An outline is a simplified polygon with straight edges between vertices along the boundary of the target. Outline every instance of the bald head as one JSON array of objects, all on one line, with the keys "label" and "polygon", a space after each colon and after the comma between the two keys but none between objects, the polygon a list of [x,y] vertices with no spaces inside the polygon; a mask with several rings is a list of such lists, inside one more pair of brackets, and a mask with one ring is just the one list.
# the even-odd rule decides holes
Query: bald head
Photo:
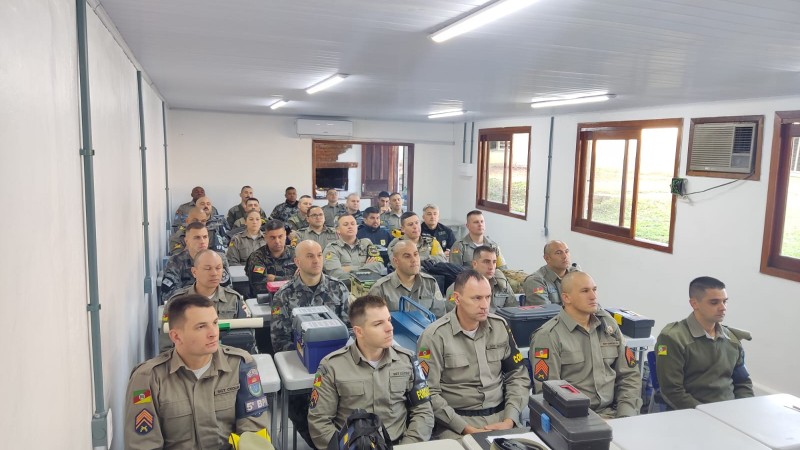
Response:
[{"label": "bald head", "polygon": [[312,240],[304,240],[297,245],[295,251],[297,255],[302,252],[311,251],[322,251],[320,244]]},{"label": "bald head", "polygon": [[569,247],[562,241],[552,240],[545,245],[543,251],[543,257],[549,269],[553,271],[557,275],[561,277],[565,275],[571,264],[571,260]]},{"label": "bald head", "polygon": [[562,300],[564,309],[567,314],[580,323],[584,320],[588,320],[588,315],[596,313],[599,307],[597,295],[597,287],[591,276],[584,272],[575,271],[567,274],[562,280]]},{"label": "bald head", "polygon": [[295,256],[294,260],[300,272],[301,277],[310,278],[315,278],[321,275],[323,266],[322,259],[322,248],[317,242],[310,240],[303,240],[295,247]]},{"label": "bald head", "polygon": [[405,251],[412,251],[417,250],[416,244],[408,240],[402,239],[397,242],[394,246],[392,252],[392,256],[398,256]]},{"label": "bald head", "polygon": [[587,273],[579,271],[574,271],[566,274],[562,279],[561,284],[562,288],[562,292],[568,293],[573,291],[578,284],[578,280],[583,280],[586,278],[591,278]]},{"label": "bald head", "polygon": [[198,206],[197,206],[190,209],[185,220],[185,224],[189,224],[195,222],[206,223],[208,218],[208,214]]},{"label": "bald head", "polygon": [[196,281],[196,285],[205,293],[206,291],[216,289],[219,285],[222,279],[223,269],[223,263],[220,255],[215,251],[208,249],[202,249],[193,257],[193,267],[190,269]]}]

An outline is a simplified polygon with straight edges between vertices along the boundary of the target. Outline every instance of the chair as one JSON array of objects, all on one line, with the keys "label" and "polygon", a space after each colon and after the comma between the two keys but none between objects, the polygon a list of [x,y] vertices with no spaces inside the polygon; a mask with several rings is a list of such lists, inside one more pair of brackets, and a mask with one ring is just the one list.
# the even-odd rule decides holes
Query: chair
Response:
[{"label": "chair", "polygon": [[654,351],[649,351],[647,354],[647,360],[649,372],[649,381],[652,387],[652,392],[650,396],[647,413],[662,412],[666,411],[670,408],[663,399],[660,390],[660,386],[657,378],[656,365],[656,355]]}]

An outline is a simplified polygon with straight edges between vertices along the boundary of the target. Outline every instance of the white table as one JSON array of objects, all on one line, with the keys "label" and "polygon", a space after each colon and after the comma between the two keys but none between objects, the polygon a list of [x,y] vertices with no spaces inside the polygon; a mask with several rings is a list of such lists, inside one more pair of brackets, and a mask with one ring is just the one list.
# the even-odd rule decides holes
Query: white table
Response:
[{"label": "white table", "polygon": [[741,432],[697,410],[679,410],[610,420],[606,422],[613,428],[613,442],[620,450],[672,450],[676,449],[687,450],[697,449],[708,450],[769,450],[764,445]]},{"label": "white table", "polygon": [[800,398],[787,394],[774,394],[776,395],[761,396],[700,405],[696,409],[734,428],[773,449],[800,449]]},{"label": "white table", "polygon": [[259,317],[263,318],[265,324],[265,328],[269,328],[269,323],[271,320],[271,306],[268,304],[259,304],[256,298],[250,298],[245,300],[245,301],[253,316],[254,317]]},{"label": "white table", "polygon": [[424,442],[394,446],[393,449],[404,450],[464,450],[464,447],[457,440],[449,439],[443,439],[439,440],[436,440]]},{"label": "white table", "polygon": [[[281,379],[282,386],[281,401],[281,437],[280,442],[283,450],[288,450],[287,442],[288,438],[288,398],[290,394],[299,394],[312,388],[315,374],[309,374],[295,350],[274,353],[274,361]],[[293,447],[297,447],[295,438]]]},{"label": "white table", "polygon": [[236,265],[237,266],[229,266],[229,274],[231,278],[231,282],[233,283],[248,282],[248,278],[245,273],[245,267]]},{"label": "white table", "polygon": [[280,391],[281,385],[281,381],[278,372],[271,355],[265,354],[254,354],[253,357],[256,362],[261,380],[262,388],[268,399],[271,417],[270,418],[270,432],[271,436],[276,436],[277,423],[276,410],[276,394]]}]

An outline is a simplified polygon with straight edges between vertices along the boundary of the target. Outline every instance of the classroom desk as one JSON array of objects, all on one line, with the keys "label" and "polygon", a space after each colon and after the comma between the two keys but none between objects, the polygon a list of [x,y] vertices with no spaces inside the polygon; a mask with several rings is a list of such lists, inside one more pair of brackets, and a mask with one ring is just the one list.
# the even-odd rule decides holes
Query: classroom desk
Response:
[{"label": "classroom desk", "polygon": [[464,450],[464,447],[457,440],[449,439],[443,439],[441,440],[436,440],[411,444],[397,445],[392,448],[402,450]]},{"label": "classroom desk", "polygon": [[622,450],[669,450],[680,449],[727,450],[731,449],[742,450],[768,450],[768,448],[754,439],[716,419],[697,410],[679,410],[610,420],[606,421],[613,429],[613,443]]},{"label": "classroom desk", "polygon": [[[282,386],[281,397],[281,427],[280,441],[282,450],[289,450],[286,444],[288,440],[288,398],[290,394],[300,394],[311,390],[313,385],[313,380],[316,374],[310,374],[300,359],[295,350],[279,352],[274,354],[274,361],[281,379]],[[296,450],[296,437],[293,441],[293,448]]]},{"label": "classroom desk", "polygon": [[800,449],[800,409],[794,409],[790,407],[800,408],[800,398],[787,394],[770,395],[740,399],[708,404],[699,405],[695,409],[728,425],[773,449]]},{"label": "classroom desk", "polygon": [[253,357],[256,362],[261,380],[262,388],[268,399],[270,412],[270,429],[269,431],[271,436],[276,436],[277,423],[276,408],[276,394],[280,391],[281,385],[281,381],[277,369],[271,356],[267,354],[254,354]]},{"label": "classroom desk", "polygon": [[273,353],[270,334],[271,308],[269,304],[259,304],[256,298],[250,298],[245,301],[254,318],[255,317],[261,317],[264,321],[264,327],[255,329],[256,342],[259,349],[259,353]]},{"label": "classroom desk", "polygon": [[243,283],[241,282],[247,283],[248,279],[245,273],[245,267],[236,265],[237,266],[229,266],[229,274],[231,278],[231,283]]}]

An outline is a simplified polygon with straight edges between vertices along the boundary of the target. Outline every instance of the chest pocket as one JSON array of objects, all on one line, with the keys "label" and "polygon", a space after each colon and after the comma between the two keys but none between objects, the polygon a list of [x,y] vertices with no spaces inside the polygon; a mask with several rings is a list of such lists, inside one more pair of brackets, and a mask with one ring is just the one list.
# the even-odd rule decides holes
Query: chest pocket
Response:
[{"label": "chest pocket", "polygon": [[505,352],[505,348],[490,348],[486,350],[487,361],[492,362],[497,362],[502,360]]},{"label": "chest pocket", "polygon": [[566,365],[575,364],[582,364],[585,359],[583,352],[579,351],[564,351],[561,355],[562,364]]},{"label": "chest pocket", "polygon": [[462,354],[446,354],[444,364],[446,368],[457,368],[469,366],[469,362],[466,355]]},{"label": "chest pocket", "polygon": [[601,346],[601,354],[604,360],[615,360],[618,356],[618,345],[611,345],[611,343],[607,343],[609,344]]},{"label": "chest pocket", "polygon": [[190,442],[194,439],[194,428],[191,405],[188,399],[166,402],[162,402],[159,409],[160,422],[165,443],[165,447],[171,444],[176,444]]},{"label": "chest pocket", "polygon": [[235,420],[235,409],[237,390],[230,390],[232,391],[214,395],[214,407],[218,422],[223,423],[233,423]]},{"label": "chest pocket", "polygon": [[510,296],[507,294],[496,294],[494,295],[493,296],[493,305],[498,308],[503,307]]},{"label": "chest pocket", "polygon": [[230,301],[224,302],[217,302],[217,311],[220,319],[231,319],[236,318],[237,308],[236,301]]},{"label": "chest pocket", "polygon": [[350,381],[348,382],[337,382],[337,389],[342,399],[355,399],[364,396],[365,392],[364,381]]}]

